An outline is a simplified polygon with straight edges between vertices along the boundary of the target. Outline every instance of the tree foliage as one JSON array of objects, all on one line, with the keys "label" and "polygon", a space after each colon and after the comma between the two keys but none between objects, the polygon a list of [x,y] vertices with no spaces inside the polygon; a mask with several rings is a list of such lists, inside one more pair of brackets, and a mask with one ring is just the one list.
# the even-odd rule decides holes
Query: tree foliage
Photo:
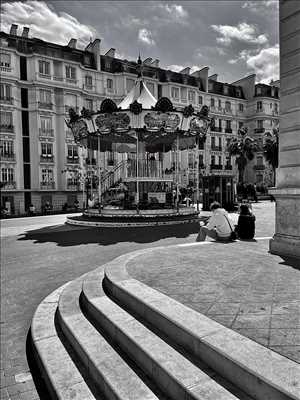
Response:
[{"label": "tree foliage", "polygon": [[265,143],[263,147],[264,155],[265,159],[267,160],[274,170],[278,167],[279,159],[279,141],[278,130],[274,128],[272,133],[268,132],[265,134],[266,138]]}]

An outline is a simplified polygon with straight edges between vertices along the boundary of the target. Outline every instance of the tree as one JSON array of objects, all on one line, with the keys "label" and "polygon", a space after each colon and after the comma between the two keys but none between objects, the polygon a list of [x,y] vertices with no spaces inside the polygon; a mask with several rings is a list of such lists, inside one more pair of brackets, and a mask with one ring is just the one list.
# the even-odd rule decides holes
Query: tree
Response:
[{"label": "tree", "polygon": [[274,128],[272,132],[266,132],[265,135],[266,138],[264,146],[263,145],[264,156],[267,162],[271,165],[273,171],[274,183],[274,187],[276,183],[276,168],[278,168],[279,160],[279,134],[278,129]]},{"label": "tree", "polygon": [[239,175],[238,181],[240,185],[243,183],[244,173],[247,163],[253,159],[255,154],[258,150],[258,144],[254,139],[247,135],[247,128],[240,128],[238,131],[238,137],[232,138],[229,142],[227,146],[227,150],[231,156],[236,156],[236,163],[238,167]]}]

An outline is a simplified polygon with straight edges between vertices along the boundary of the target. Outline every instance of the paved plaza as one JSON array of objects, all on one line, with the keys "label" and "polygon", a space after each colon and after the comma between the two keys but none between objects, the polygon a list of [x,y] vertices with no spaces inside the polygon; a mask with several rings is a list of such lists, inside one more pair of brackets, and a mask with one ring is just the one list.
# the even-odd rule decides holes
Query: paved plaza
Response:
[{"label": "paved plaza", "polygon": [[[26,358],[26,339],[33,314],[39,303],[59,286],[125,253],[144,248],[182,244],[180,248],[170,255],[167,248],[154,253],[154,257],[146,258],[142,262],[130,265],[130,273],[138,279],[219,322],[300,363],[299,289],[300,269],[279,257],[268,255],[268,239],[274,233],[274,203],[260,202],[252,206],[257,217],[256,241],[225,244],[211,242],[195,244],[197,225],[185,225],[178,227],[165,227],[114,229],[109,228],[89,229],[64,225],[65,215],[4,220],[1,227],[2,245],[1,302],[1,398],[17,400],[46,398],[41,388],[37,394]],[[237,220],[237,215],[233,213],[233,219]]]}]

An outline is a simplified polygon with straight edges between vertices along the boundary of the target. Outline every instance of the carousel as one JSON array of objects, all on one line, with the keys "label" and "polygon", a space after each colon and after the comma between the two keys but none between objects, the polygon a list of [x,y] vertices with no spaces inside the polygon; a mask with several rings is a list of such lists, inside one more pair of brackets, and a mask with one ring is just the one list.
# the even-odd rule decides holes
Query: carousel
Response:
[{"label": "carousel", "polygon": [[[68,217],[67,223],[78,225],[107,226],[134,226],[167,225],[193,222],[198,219],[199,209],[199,174],[197,174],[195,193],[196,205],[190,206],[188,197],[183,201],[180,190],[179,151],[194,147],[197,153],[196,162],[199,162],[199,145],[205,141],[210,122],[206,105],[197,114],[191,104],[180,110],[175,109],[171,101],[166,97],[161,97],[158,101],[147,88],[142,75],[141,61],[139,60],[140,71],[135,85],[118,106],[110,99],[104,99],[98,112],[91,112],[83,108],[79,116],[70,108],[67,124],[73,133],[76,143],[90,155],[95,155],[94,173],[89,175],[92,159],[87,158],[85,166],[84,182],[86,206],[81,217]],[[108,161],[104,159],[108,151],[119,156],[108,171],[105,167]],[[166,156],[173,152],[171,165],[167,168]],[[195,169],[199,172],[199,164]]]}]

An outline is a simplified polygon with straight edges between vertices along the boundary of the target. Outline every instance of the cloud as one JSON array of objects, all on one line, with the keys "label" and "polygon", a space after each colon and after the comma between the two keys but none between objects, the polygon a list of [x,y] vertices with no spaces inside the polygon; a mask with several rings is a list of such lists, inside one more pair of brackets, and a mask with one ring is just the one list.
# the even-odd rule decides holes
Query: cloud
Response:
[{"label": "cloud", "polygon": [[259,51],[256,55],[248,56],[246,60],[247,67],[254,70],[257,75],[257,80],[265,83],[269,83],[271,79],[275,80],[279,79],[279,46],[277,43],[275,46],[263,49]]},{"label": "cloud", "polygon": [[[188,66],[186,66],[174,64],[173,65],[169,65],[165,67],[167,68],[165,69],[170,70],[175,72],[179,72]],[[201,69],[202,68],[196,65],[194,65],[191,67],[190,74],[191,74]]]},{"label": "cloud", "polygon": [[138,40],[150,46],[151,46],[155,45],[155,41],[153,40],[151,31],[145,28],[143,28],[139,30],[138,35]]},{"label": "cloud", "polygon": [[153,20],[160,25],[175,23],[185,25],[187,24],[187,20],[189,15],[186,9],[184,9],[182,5],[165,3],[161,4],[154,2],[152,10],[154,15]]},{"label": "cloud", "polygon": [[279,1],[277,0],[262,0],[258,1],[248,0],[250,1],[245,1],[245,2],[242,6],[243,9],[248,9],[253,12],[256,13],[269,13],[271,8],[272,9],[277,10],[279,9]]},{"label": "cloud", "polygon": [[246,42],[250,44],[257,44],[261,45],[267,43],[269,38],[264,34],[258,34],[257,29],[254,25],[249,24],[245,22],[241,22],[237,26],[225,25],[211,25],[212,29],[222,36],[216,38],[217,42],[223,44],[227,46],[231,44],[232,40],[238,40],[236,41]]},{"label": "cloud", "polygon": [[66,45],[71,38],[76,38],[78,41],[78,46],[82,47],[86,46],[90,39],[98,36],[95,29],[87,25],[82,24],[74,17],[64,12],[57,13],[53,10],[43,1],[33,1],[19,2],[4,3],[1,8],[1,29],[7,32],[9,32],[11,24],[14,23],[20,26],[26,26],[30,28],[30,36],[36,37],[50,42],[54,42],[59,44]]},{"label": "cloud", "polygon": [[186,18],[188,17],[188,12],[181,6],[183,5],[170,4],[172,5],[166,4],[165,5],[161,5],[168,13],[172,15],[175,19]]}]

